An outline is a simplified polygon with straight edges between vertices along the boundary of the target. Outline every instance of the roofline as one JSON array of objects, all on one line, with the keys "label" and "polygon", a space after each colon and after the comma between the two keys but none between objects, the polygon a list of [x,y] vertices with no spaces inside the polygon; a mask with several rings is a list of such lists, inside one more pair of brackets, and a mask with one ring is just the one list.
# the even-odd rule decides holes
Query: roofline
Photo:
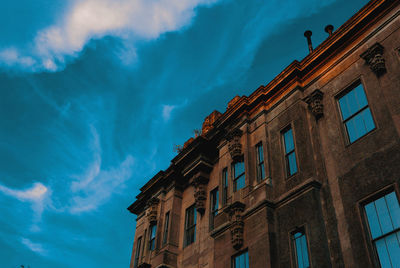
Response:
[{"label": "roofline", "polygon": [[[265,86],[261,85],[252,93],[248,96],[242,96],[219,117],[213,124],[213,130],[205,136],[215,135],[215,131],[222,131],[227,126],[236,118],[245,112],[249,112],[263,100],[270,107],[285,96],[291,91],[295,89],[305,90],[308,86],[314,82],[313,77],[318,70],[332,58],[338,55],[354,41],[361,36],[377,22],[389,12],[399,5],[400,1],[392,0],[372,0],[363,7],[319,45],[313,51],[300,61],[295,60]],[[127,208],[134,214],[139,214],[139,208],[145,195],[150,189],[159,184],[161,179],[165,178],[165,175],[175,168],[175,163],[182,159],[192,150],[197,146],[200,146],[203,141],[208,139],[202,136],[198,136],[186,147],[173,158],[169,167],[166,171],[160,171],[140,189],[141,193],[136,196],[137,200]]]}]

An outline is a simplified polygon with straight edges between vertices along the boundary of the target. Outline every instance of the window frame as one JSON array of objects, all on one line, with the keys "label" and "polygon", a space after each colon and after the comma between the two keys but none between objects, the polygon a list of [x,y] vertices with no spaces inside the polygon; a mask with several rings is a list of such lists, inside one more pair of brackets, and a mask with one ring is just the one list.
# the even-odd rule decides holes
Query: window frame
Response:
[{"label": "window frame", "polygon": [[[233,185],[233,192],[236,192],[246,187],[246,171],[244,159],[243,159],[239,161],[232,162],[231,167],[231,173]],[[243,163],[243,172],[239,174],[241,175],[236,176],[235,171],[235,165],[239,164],[237,163]],[[243,187],[238,189],[237,186],[238,186],[237,183],[242,177],[243,176],[244,181],[244,185]]]},{"label": "window frame", "polygon": [[[149,251],[154,251],[156,247],[156,243],[157,229],[157,224],[151,224],[149,227],[149,242],[148,240],[149,248],[148,246]],[[153,229],[154,226],[154,231]],[[153,236],[154,233],[154,238]]]},{"label": "window frame", "polygon": [[307,231],[305,226],[300,226],[290,232],[290,242],[292,251],[292,255],[293,267],[297,268],[299,267],[298,258],[297,246],[296,241],[299,238],[295,238],[296,233],[302,233],[302,234],[305,238],[306,246],[307,246],[306,250],[308,259],[308,267],[305,268],[311,268],[312,266],[311,259],[311,255],[309,241]]},{"label": "window frame", "polygon": [[[299,173],[299,163],[298,159],[297,154],[294,129],[291,123],[284,128],[280,131],[284,158],[285,177],[288,178],[292,177]],[[286,152],[286,148],[285,133],[289,132],[290,130],[292,135],[291,135],[293,143],[293,150]],[[296,166],[296,170],[294,173],[290,173],[289,155],[294,153],[294,157]]]},{"label": "window frame", "polygon": [[246,262],[248,265],[248,267],[242,267],[245,268],[249,268],[250,266],[250,261],[248,249],[246,249],[236,254],[231,257],[231,268],[243,268],[241,267],[236,267],[236,261],[235,263],[236,258],[242,256],[244,254],[246,254],[247,258],[247,262]]},{"label": "window frame", "polygon": [[[216,187],[214,189],[210,191],[210,230],[213,230],[214,228],[214,222],[215,218],[218,214],[219,208],[219,189],[220,188]],[[214,206],[214,205],[216,204],[216,210]],[[216,196],[216,198],[214,197]],[[216,192],[216,195],[215,194]]]},{"label": "window frame", "polygon": [[138,237],[136,244],[134,260],[134,264],[133,267],[136,268],[138,267],[140,260],[140,250],[142,238],[142,236]]},{"label": "window frame", "polygon": [[163,245],[167,244],[169,231],[170,214],[170,211],[166,212],[164,219],[164,223],[163,238]]},{"label": "window frame", "polygon": [[394,194],[400,206],[400,196],[398,192],[398,188],[394,185],[390,185],[382,189],[378,192],[371,195],[359,202],[359,209],[361,217],[362,226],[364,230],[364,234],[367,241],[368,249],[370,258],[374,266],[378,267],[382,267],[379,256],[376,244],[374,243],[380,240],[384,239],[395,233],[400,232],[400,227],[377,237],[374,239],[372,236],[372,232],[368,218],[366,208],[367,205],[380,199],[394,192]]},{"label": "window frame", "polygon": [[[370,103],[367,93],[365,85],[361,79],[362,78],[358,78],[352,82],[342,90],[335,95],[335,99],[338,112],[340,121],[341,121],[342,134],[344,137],[345,142],[345,146],[349,146],[353,144],[367,136],[375,131],[378,127]],[[350,116],[348,118],[344,119],[342,110],[340,104],[339,100],[357,88],[359,86],[361,86],[368,104]],[[359,115],[368,108],[372,118],[374,128],[364,134],[351,142],[346,123],[347,122]]]},{"label": "window frame", "polygon": [[[259,143],[255,145],[256,151],[256,179],[258,183],[262,181],[266,178],[265,166],[264,149],[262,141],[259,142]],[[262,157],[261,161],[260,159],[260,154]],[[261,153],[260,150],[259,150],[261,147]],[[261,175],[264,174],[264,176]]]},{"label": "window frame", "polygon": [[224,167],[222,171],[222,204],[224,207],[227,203],[228,197],[229,182],[228,177],[229,179],[228,172],[228,168],[226,167]]},{"label": "window frame", "polygon": [[[197,211],[195,207],[195,204],[193,204],[185,210],[185,215],[184,234],[184,241],[183,246],[184,248],[194,243],[195,243],[196,239]],[[188,220],[188,215],[189,211],[193,211],[193,214],[194,222],[192,225],[188,226],[189,225]],[[194,229],[193,234],[193,239],[190,239],[190,242],[189,239],[189,231],[193,230],[191,229]]]}]

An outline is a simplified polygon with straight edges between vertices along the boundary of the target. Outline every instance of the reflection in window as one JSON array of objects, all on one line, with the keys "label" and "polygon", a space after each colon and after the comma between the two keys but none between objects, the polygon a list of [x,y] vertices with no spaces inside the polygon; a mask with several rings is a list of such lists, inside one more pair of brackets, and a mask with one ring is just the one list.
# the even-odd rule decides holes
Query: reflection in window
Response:
[{"label": "reflection in window", "polygon": [[232,164],[233,183],[233,191],[235,192],[245,187],[245,168],[243,160]]},{"label": "reflection in window", "polygon": [[218,212],[219,192],[217,187],[216,189],[212,190],[210,194],[210,207],[211,205],[210,212],[210,228],[213,229],[214,227],[214,219]]},{"label": "reflection in window", "polygon": [[150,230],[149,233],[150,237],[149,242],[149,250],[152,251],[155,249],[155,245],[156,231],[157,227],[156,224],[154,224],[150,226]]},{"label": "reflection in window", "polygon": [[294,247],[296,263],[296,267],[299,268],[306,268],[310,267],[309,262],[308,249],[306,236],[304,230],[300,230],[293,233],[292,238],[294,242]]},{"label": "reflection in window", "polygon": [[339,104],[343,121],[347,132],[348,138],[350,143],[352,143],[366,134],[372,130],[376,128],[369,108],[368,103],[362,84],[360,84],[345,95],[339,99]]},{"label": "reflection in window", "polygon": [[184,246],[187,246],[195,242],[196,234],[196,210],[194,205],[186,209],[185,220],[185,225]]},{"label": "reflection in window", "polygon": [[141,243],[142,237],[139,237],[137,241],[135,253],[134,262],[134,268],[137,268],[139,262],[140,252]]},{"label": "reflection in window", "polygon": [[223,193],[222,191],[223,199],[223,204],[224,206],[227,202],[228,194],[228,179],[227,168],[224,168],[222,172],[222,187]]},{"label": "reflection in window", "polygon": [[291,176],[297,172],[297,165],[295,153],[295,148],[292,128],[288,128],[282,133],[283,137],[284,144],[285,156],[286,168],[287,176]]},{"label": "reflection in window", "polygon": [[377,252],[379,259],[382,268],[393,268],[400,267],[400,209],[398,200],[394,191],[366,205],[365,208],[369,229],[373,244]]},{"label": "reflection in window", "polygon": [[232,268],[249,268],[249,264],[248,251],[246,251],[242,253],[241,254],[236,256],[232,258]]},{"label": "reflection in window", "polygon": [[263,150],[263,146],[261,142],[260,143],[256,145],[257,159],[256,157],[257,165],[257,181],[259,182],[265,178],[264,160]]}]

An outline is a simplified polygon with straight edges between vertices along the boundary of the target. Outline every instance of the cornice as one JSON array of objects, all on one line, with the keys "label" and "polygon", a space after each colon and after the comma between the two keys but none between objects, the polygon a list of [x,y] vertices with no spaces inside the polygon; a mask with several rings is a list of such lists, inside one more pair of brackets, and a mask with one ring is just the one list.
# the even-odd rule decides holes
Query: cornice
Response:
[{"label": "cornice", "polygon": [[356,40],[363,36],[385,16],[397,6],[400,5],[400,1],[396,0],[372,0],[334,32],[308,55],[300,61],[295,60],[266,85],[262,85],[248,96],[236,96],[229,104],[229,106],[223,114],[218,113],[214,122],[210,123],[206,132],[199,136],[193,139],[172,159],[170,167],[165,171],[160,171],[140,189],[141,193],[135,197],[138,199],[127,209],[131,212],[137,214],[141,211],[140,208],[145,204],[144,200],[151,198],[152,193],[156,192],[159,188],[171,183],[179,177],[178,181],[182,176],[172,176],[181,173],[191,160],[195,159],[206,151],[211,148],[217,149],[220,140],[224,138],[227,132],[233,125],[237,124],[239,119],[244,115],[250,116],[256,111],[259,105],[263,105],[262,109],[268,110],[275,106],[278,102],[287,95],[297,90],[303,91],[311,85],[321,74],[326,69],[330,69],[332,65],[337,65],[332,60],[339,57],[339,61],[343,60],[344,55],[348,55],[347,51],[351,50]]}]

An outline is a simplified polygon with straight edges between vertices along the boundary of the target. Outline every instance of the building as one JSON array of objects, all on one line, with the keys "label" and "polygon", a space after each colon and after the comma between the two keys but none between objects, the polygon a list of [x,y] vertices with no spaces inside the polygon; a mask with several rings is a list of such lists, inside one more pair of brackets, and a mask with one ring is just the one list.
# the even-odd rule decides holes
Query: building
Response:
[{"label": "building", "polygon": [[333,33],[331,27],[326,27],[329,37],[314,50],[310,44],[310,54],[300,62],[294,61],[266,86],[261,86],[249,96],[237,96],[230,101],[224,114],[214,110],[204,121],[201,134],[188,140],[166,170],[158,173],[143,186],[137,200],[127,209],[138,216],[130,267],[216,267],[256,267],[400,267],[400,202],[400,0],[373,0]]}]

